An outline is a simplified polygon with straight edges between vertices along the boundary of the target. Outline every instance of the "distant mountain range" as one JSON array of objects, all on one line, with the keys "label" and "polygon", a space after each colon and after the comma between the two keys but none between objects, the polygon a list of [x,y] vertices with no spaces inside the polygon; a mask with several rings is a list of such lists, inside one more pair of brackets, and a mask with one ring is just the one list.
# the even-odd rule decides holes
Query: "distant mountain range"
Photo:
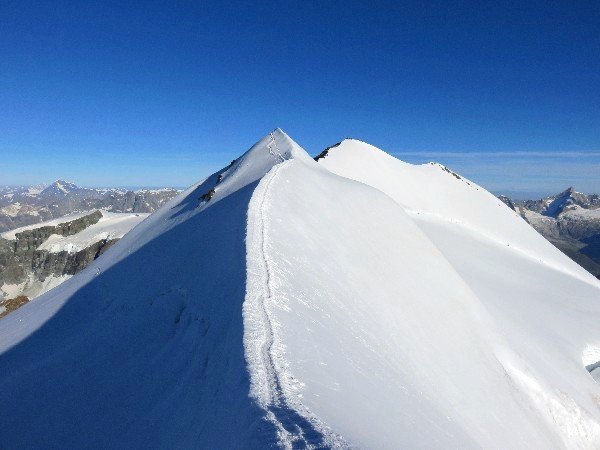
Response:
[{"label": "distant mountain range", "polygon": [[600,278],[600,194],[587,195],[576,191],[571,187],[558,194],[543,199],[515,201],[505,196],[498,196],[501,200],[520,215],[541,234],[576,262],[596,276]]},{"label": "distant mountain range", "polygon": [[181,191],[173,188],[131,190],[115,188],[105,189],[79,187],[73,183],[62,180],[58,180],[49,185],[16,186],[0,186],[0,232],[1,232],[62,217],[70,213],[90,211],[101,209],[106,211],[122,213],[149,213],[153,212]]}]

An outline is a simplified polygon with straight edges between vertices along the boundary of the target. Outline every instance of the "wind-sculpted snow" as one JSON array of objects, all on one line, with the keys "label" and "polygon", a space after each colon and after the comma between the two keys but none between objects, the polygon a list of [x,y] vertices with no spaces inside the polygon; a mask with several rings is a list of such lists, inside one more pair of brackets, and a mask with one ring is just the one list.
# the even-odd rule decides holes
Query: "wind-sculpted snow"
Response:
[{"label": "wind-sculpted snow", "polygon": [[473,230],[493,236],[498,242],[511,246],[529,254],[543,256],[545,262],[584,280],[591,280],[597,284],[587,272],[567,258],[557,249],[541,238],[536,231],[525,225],[517,213],[505,207],[501,200],[473,182],[455,174],[440,164],[431,163],[420,165],[412,165],[399,160],[377,148],[360,141],[347,139],[338,146],[330,150],[327,157],[319,161],[321,165],[337,174],[368,184],[389,195],[400,205],[414,214],[423,213],[468,226]]},{"label": "wind-sculpted snow", "polygon": [[344,141],[316,163],[281,130],[275,130],[222,170],[186,190],[140,224],[80,274],[0,321],[0,448],[275,448],[600,448],[600,387],[596,382],[600,360],[600,286],[483,189],[440,165],[410,166],[358,141]]},{"label": "wind-sculpted snow", "polygon": [[[440,170],[437,165],[412,166],[392,159],[381,151],[358,141],[345,141],[319,163],[334,172],[376,187],[400,204],[469,287],[482,309],[486,310],[503,343],[490,350],[502,365],[515,392],[509,397],[502,395],[494,402],[495,413],[505,419],[504,405],[510,397],[519,398],[531,417],[536,416],[548,429],[543,434],[554,443],[549,447],[592,448],[600,447],[600,390],[586,369],[590,357],[582,364],[582,354],[590,355],[589,348],[600,348],[600,283],[557,250],[506,207],[496,207],[497,200],[473,183]],[[516,446],[543,448],[545,444],[532,433],[530,441],[524,440]],[[481,366],[481,361],[465,353],[462,357],[470,360],[472,374]],[[475,392],[466,385],[460,388],[471,395]],[[505,438],[500,438],[501,447],[515,447],[505,444]],[[438,283],[447,284],[446,278],[440,276]]]}]

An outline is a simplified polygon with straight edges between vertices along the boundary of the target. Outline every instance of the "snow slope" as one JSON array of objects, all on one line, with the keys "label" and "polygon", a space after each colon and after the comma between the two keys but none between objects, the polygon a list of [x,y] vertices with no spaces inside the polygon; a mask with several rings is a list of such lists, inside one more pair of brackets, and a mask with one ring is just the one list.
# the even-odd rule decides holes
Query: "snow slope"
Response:
[{"label": "snow slope", "polygon": [[[189,447],[222,448],[267,447],[278,442],[275,428],[263,418],[264,412],[249,396],[249,379],[244,355],[242,305],[245,297],[246,265],[245,235],[248,204],[258,179],[284,159],[294,157],[301,149],[278,130],[262,140],[224,171],[217,186],[218,173],[182,193],[138,226],[78,275],[3,319],[0,328],[0,416],[3,422],[0,447],[11,447]],[[209,202],[199,201],[199,197],[214,188],[216,192]],[[298,157],[311,160],[304,152]]]},{"label": "snow slope", "polygon": [[[501,364],[515,389],[515,395],[549,425],[550,429],[543,433],[548,439],[555,438],[552,447],[597,448],[600,444],[598,385],[593,383],[584,366],[592,363],[586,359],[591,349],[600,349],[600,330],[597,325],[600,312],[600,283],[516,217],[515,213],[477,185],[442,169],[436,164],[415,166],[396,160],[380,150],[357,140],[345,140],[319,162],[333,172],[375,187],[387,194],[407,211],[416,224],[443,255],[474,295],[479,305],[491,319],[490,328],[504,343],[488,349]],[[536,436],[527,446],[543,447],[542,440]],[[506,404],[506,397],[501,396],[495,401]],[[591,358],[600,361],[600,353]],[[463,391],[471,391],[465,383]],[[504,437],[495,442],[506,442]]]},{"label": "snow slope", "polygon": [[227,167],[185,191],[130,232],[83,272],[0,322],[0,412],[3,422],[0,447],[96,447],[311,448],[334,447],[398,448],[597,448],[600,444],[600,387],[588,372],[600,359],[600,285],[554,248],[492,195],[438,165],[411,166],[359,141],[345,141],[316,163],[281,130],[275,130]]},{"label": "snow slope", "polygon": [[506,208],[505,204],[493,195],[471,181],[459,176],[440,164],[434,163],[414,165],[403,162],[375,147],[357,140],[348,139],[329,151],[327,156],[319,161],[322,165],[335,173],[373,186],[390,196],[414,217],[423,216],[456,224],[469,229],[477,233],[486,235],[500,244],[511,246],[514,250],[533,257],[543,256],[545,264],[570,273],[574,276],[587,280],[593,278],[584,270],[567,258],[557,249],[541,238],[537,232],[524,224],[516,212]]}]

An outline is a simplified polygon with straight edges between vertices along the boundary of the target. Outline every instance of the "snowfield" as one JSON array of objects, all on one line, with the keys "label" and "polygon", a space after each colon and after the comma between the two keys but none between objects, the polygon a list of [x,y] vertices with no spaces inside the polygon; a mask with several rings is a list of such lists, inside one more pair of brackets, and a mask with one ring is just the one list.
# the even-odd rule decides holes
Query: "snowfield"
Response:
[{"label": "snowfield", "polygon": [[281,130],[273,131],[227,167],[185,191],[132,230],[81,273],[0,321],[0,447],[337,448],[600,448],[600,312],[600,283],[547,242],[515,213],[483,188],[438,164],[415,166],[401,162],[362,141],[345,140],[316,162]]}]

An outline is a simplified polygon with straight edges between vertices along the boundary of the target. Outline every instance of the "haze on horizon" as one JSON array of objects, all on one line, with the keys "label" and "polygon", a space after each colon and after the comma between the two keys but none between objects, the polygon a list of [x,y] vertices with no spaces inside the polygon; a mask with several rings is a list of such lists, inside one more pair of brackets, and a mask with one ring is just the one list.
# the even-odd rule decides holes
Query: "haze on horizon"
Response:
[{"label": "haze on horizon", "polygon": [[328,2],[324,4],[251,4],[230,6],[179,1],[176,5],[140,2],[75,5],[68,2],[7,2],[0,4],[3,26],[0,32],[0,105],[5,112],[0,120],[0,179],[3,184],[49,183],[60,177],[84,186],[187,186],[228,163],[243,148],[277,126],[284,129],[313,155],[348,136],[371,143],[412,164],[437,160],[496,193],[531,198],[556,193],[570,186],[585,193],[600,193],[600,34],[600,5],[596,2],[530,2],[508,6],[489,2],[467,2],[451,6],[444,2]]}]

